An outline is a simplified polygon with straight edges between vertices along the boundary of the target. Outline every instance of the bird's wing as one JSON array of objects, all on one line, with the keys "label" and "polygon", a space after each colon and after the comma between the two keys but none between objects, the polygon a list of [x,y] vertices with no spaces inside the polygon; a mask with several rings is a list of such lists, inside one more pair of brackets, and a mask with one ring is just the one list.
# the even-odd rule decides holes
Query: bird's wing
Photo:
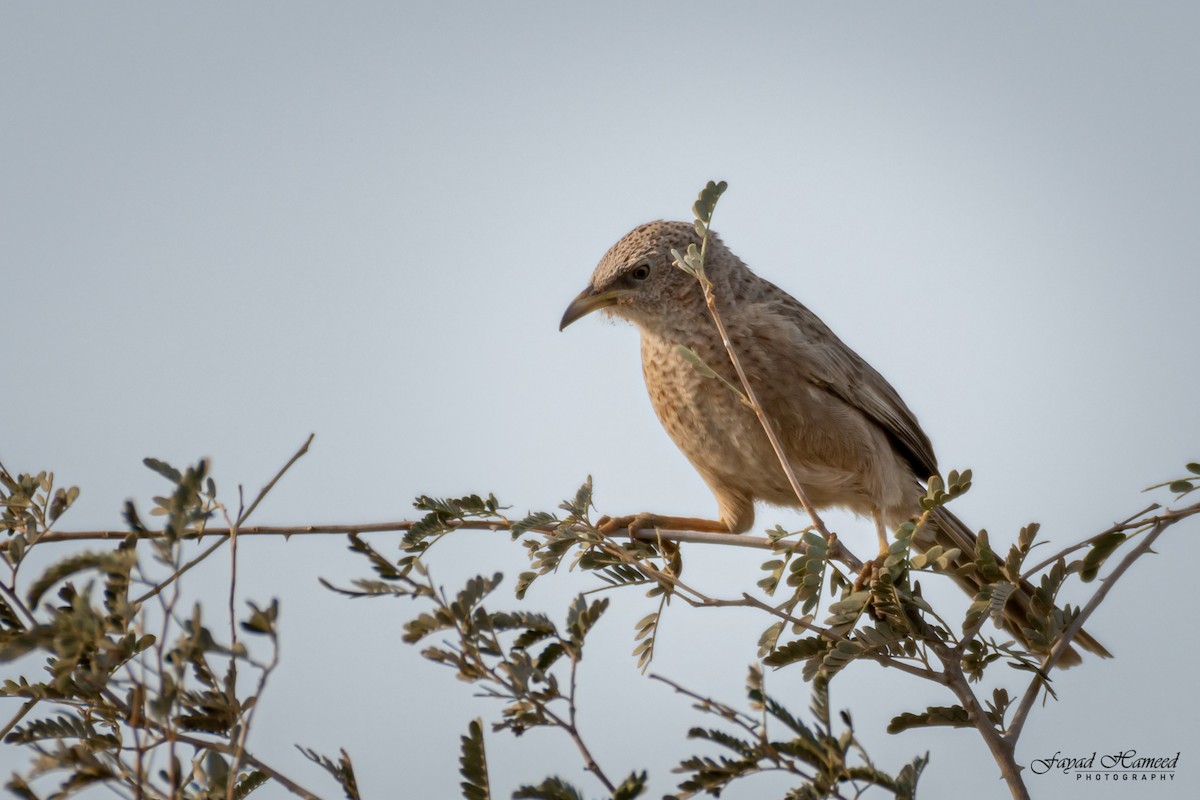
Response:
[{"label": "bird's wing", "polygon": [[781,289],[772,294],[768,317],[774,317],[792,346],[788,351],[794,354],[793,364],[810,382],[855,408],[881,428],[908,462],[920,480],[938,473],[933,447],[913,414],[893,387],[870,365],[836,336],[814,313]]}]

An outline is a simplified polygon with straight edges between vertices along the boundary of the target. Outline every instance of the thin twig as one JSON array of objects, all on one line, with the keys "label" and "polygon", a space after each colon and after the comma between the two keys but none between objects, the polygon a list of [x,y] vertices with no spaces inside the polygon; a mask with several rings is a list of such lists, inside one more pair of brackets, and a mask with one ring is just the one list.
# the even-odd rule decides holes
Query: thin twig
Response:
[{"label": "thin twig", "polygon": [[[401,520],[391,522],[282,526],[240,526],[237,530],[238,537],[255,536],[356,535],[379,533],[408,532],[419,520]],[[698,531],[665,531],[661,531],[661,538],[668,541],[713,544],[771,550],[774,544],[768,537],[760,537]],[[158,539],[165,535],[160,531],[89,530],[85,531],[57,531],[41,540],[46,543],[135,539]],[[506,531],[515,523],[495,520],[459,520],[450,524],[456,529]],[[660,538],[652,529],[637,529],[632,538],[653,542]],[[229,537],[229,527],[205,527],[204,537]],[[530,532],[551,533],[553,525],[533,527]],[[612,531],[611,536],[628,536],[627,529]],[[0,542],[0,551],[7,550],[7,540]]]},{"label": "thin twig", "polygon": [[135,607],[158,595],[168,587],[172,585],[184,574],[207,558],[225,543],[226,538],[221,538],[196,557],[182,566],[161,582],[132,602]]},{"label": "thin twig", "polygon": [[1066,548],[1045,559],[1027,570],[1021,576],[1023,580],[1027,580],[1032,576],[1069,554],[1092,544],[1101,538],[1111,533],[1124,531],[1130,528],[1154,523],[1155,519],[1135,521],[1147,514],[1162,507],[1157,503],[1153,503],[1144,509],[1105,530]]},{"label": "thin twig", "polygon": [[[604,785],[609,792],[615,792],[615,787],[601,769],[580,735],[577,726],[576,687],[576,675],[578,659],[574,653],[571,657],[570,678],[570,685],[568,697],[568,723],[562,726],[574,743],[585,761],[586,769],[592,772]],[[558,719],[549,709],[544,708],[545,713],[553,719]]]},{"label": "thin twig", "polygon": [[698,702],[702,710],[715,709],[718,715],[741,728],[756,739],[763,741],[762,729],[766,727],[765,706],[762,720],[756,719],[723,703],[697,693],[684,687],[672,680],[656,673],[652,673],[647,677],[665,684],[677,692]]},{"label": "thin twig", "polygon": [[299,449],[277,473],[259,492],[255,499],[248,508],[244,509],[239,516],[236,524],[240,525],[248,519],[260,503],[276,484],[297,460],[307,453],[309,446],[313,440],[315,435],[310,433],[304,444]]},{"label": "thin twig", "polygon": [[[237,524],[231,524],[227,510],[222,506],[221,511],[226,521],[230,526],[230,574],[228,598],[228,614],[230,634],[230,648],[231,656],[229,662],[230,691],[236,691],[237,681],[237,652],[238,646],[236,616],[237,558]],[[249,717],[242,726],[235,726],[231,731],[231,744],[234,750],[230,764],[225,797],[234,797],[234,791],[249,731]],[[239,520],[244,519],[244,514],[239,514]]]},{"label": "thin twig", "polygon": [[830,540],[830,533],[799,481],[771,423],[743,367],[717,309],[711,282],[705,278],[701,281],[707,306],[731,362],[745,391],[750,405],[766,434],[793,491],[796,495],[801,505],[810,517],[817,532],[825,538]]},{"label": "thin twig", "polygon": [[8,734],[29,712],[39,702],[39,698],[31,698],[25,702],[9,722],[0,731],[0,741],[2,741]]},{"label": "thin twig", "polygon": [[712,211],[710,207],[707,219],[697,219],[703,226],[699,256],[699,264],[695,271],[687,270],[696,277],[702,288],[706,304],[730,360],[745,391],[746,398],[765,432],[784,472],[801,505],[810,517],[817,532],[827,540],[831,539],[830,533],[798,480],[769,419],[751,384],[731,341],[717,308],[713,285],[703,269],[707,253]]},{"label": "thin twig", "polygon": [[[30,609],[24,604],[15,588],[11,588],[3,584],[0,584],[0,591],[6,599],[10,607],[18,611],[24,615],[28,623],[26,627],[33,627],[37,625],[38,621]],[[1,544],[7,544],[10,540],[4,540]]]}]

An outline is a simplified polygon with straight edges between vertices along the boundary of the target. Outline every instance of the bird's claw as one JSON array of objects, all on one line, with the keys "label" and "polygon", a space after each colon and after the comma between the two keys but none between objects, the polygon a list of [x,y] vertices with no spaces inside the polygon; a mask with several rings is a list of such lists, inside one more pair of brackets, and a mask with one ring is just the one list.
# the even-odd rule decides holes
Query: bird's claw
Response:
[{"label": "bird's claw", "polygon": [[656,515],[648,513],[637,514],[614,517],[606,515],[600,518],[595,525],[602,534],[611,534],[618,531],[625,530],[631,532],[641,529],[653,529],[659,526],[661,521]]},{"label": "bird's claw", "polygon": [[868,560],[861,569],[856,579],[852,591],[857,592],[869,587],[878,575],[883,562],[883,556]]}]

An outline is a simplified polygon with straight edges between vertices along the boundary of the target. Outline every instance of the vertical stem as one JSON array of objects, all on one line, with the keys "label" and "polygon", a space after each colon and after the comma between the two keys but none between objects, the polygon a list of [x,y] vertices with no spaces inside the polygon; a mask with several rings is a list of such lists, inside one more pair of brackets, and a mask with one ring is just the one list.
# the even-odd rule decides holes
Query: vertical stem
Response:
[{"label": "vertical stem", "polygon": [[825,538],[830,540],[830,534],[819,515],[800,483],[783,449],[782,445],[755,392],[734,349],[726,329],[717,309],[711,282],[705,278],[702,283],[706,303],[728,355],[733,365],[751,406],[765,432],[789,482],[801,505],[810,517],[817,532]]},{"label": "vertical stem", "polygon": [[586,769],[594,774],[610,793],[615,792],[615,787],[601,769],[580,735],[576,726],[577,709],[575,699],[577,682],[576,677],[577,660],[575,656],[571,656],[570,687],[568,698],[568,723],[563,727],[575,744],[585,762]]},{"label": "vertical stem", "polygon": [[[230,578],[228,604],[230,635],[230,656],[229,669],[231,677],[229,691],[236,693],[237,679],[237,644],[236,602],[237,564],[237,523],[230,525]],[[245,738],[248,733],[247,723],[244,721],[232,729],[231,745],[233,749],[227,784],[226,797],[233,798],[239,769],[244,751]],[[228,699],[232,703],[238,703],[236,695]]]}]

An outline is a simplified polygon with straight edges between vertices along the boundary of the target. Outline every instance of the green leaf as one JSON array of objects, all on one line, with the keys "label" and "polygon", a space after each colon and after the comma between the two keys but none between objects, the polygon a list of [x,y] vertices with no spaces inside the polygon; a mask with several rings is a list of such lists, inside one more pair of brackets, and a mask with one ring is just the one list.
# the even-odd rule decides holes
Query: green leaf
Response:
[{"label": "green leaf", "polygon": [[709,181],[699,195],[692,208],[695,218],[707,224],[711,222],[716,203],[727,188],[727,183],[723,181],[717,182]]},{"label": "green leaf", "polygon": [[572,642],[577,648],[582,647],[583,641],[591,628],[608,607],[609,602],[606,597],[588,604],[583,595],[577,595],[568,610],[567,623],[567,630]]},{"label": "green leaf", "polygon": [[590,474],[577,491],[573,500],[566,501],[560,505],[561,509],[568,511],[572,519],[581,520],[586,518],[589,510],[592,506],[593,484]]},{"label": "green leaf", "polygon": [[555,776],[546,778],[542,783],[536,786],[523,785],[516,790],[512,796],[515,800],[583,800],[583,797],[578,790],[562,779]]},{"label": "green leaf", "polygon": [[677,353],[690,363],[697,373],[706,378],[715,379],[719,377],[717,373],[694,351],[685,345],[677,344],[676,347]]},{"label": "green leaf", "polygon": [[60,488],[56,491],[48,512],[49,523],[52,524],[72,505],[79,495],[79,489],[76,487],[71,487],[65,490]]},{"label": "green leaf", "polygon": [[566,653],[566,651],[562,644],[556,641],[548,644],[546,646],[538,656],[536,662],[536,668],[544,672],[552,667],[554,663]]},{"label": "green leaf", "polygon": [[708,741],[730,750],[742,757],[751,758],[756,748],[750,742],[722,731],[714,729],[698,727],[693,727],[688,732],[687,736],[691,739],[700,739]]},{"label": "green leaf", "polygon": [[988,614],[997,625],[1001,625],[1003,621],[1003,610],[1008,600],[1018,588],[1014,583],[1000,583],[992,585],[990,595],[988,609]]},{"label": "green leaf", "polygon": [[637,659],[637,667],[644,672],[652,660],[654,655],[659,617],[659,612],[654,612],[642,618],[635,626],[636,632],[635,639],[638,643],[633,650],[633,654]]},{"label": "green leaf", "polygon": [[862,590],[851,594],[845,598],[829,606],[829,611],[837,615],[849,613],[856,613],[864,608],[871,597],[871,592],[868,590]]},{"label": "green leaf", "polygon": [[831,647],[832,643],[826,639],[818,636],[814,636],[803,639],[794,640],[772,651],[763,661],[764,665],[775,668],[779,668],[800,661],[804,661],[826,651]]},{"label": "green leaf", "polygon": [[129,528],[136,533],[147,533],[148,529],[141,520],[134,504],[131,500],[126,500],[123,507],[123,516]]},{"label": "green leaf", "polygon": [[257,770],[253,770],[240,776],[234,788],[234,800],[242,800],[254,791],[268,782],[268,776],[264,773]]},{"label": "green leaf", "polygon": [[13,773],[5,787],[12,794],[19,800],[40,800],[37,794],[34,793],[32,789],[24,779],[15,773]]},{"label": "green leaf", "polygon": [[464,779],[460,784],[465,800],[490,800],[490,789],[481,719],[474,719],[469,724],[467,734],[461,737],[460,766],[460,773]]},{"label": "green leaf", "polygon": [[153,471],[159,474],[173,483],[178,484],[182,481],[182,475],[178,470],[167,463],[158,459],[148,457],[143,460],[143,464]]},{"label": "green leaf", "polygon": [[247,632],[275,637],[279,610],[279,604],[277,599],[273,599],[270,605],[264,610],[251,601],[246,601],[252,611],[250,617],[241,623],[241,628]]},{"label": "green leaf", "polygon": [[372,569],[383,579],[389,581],[400,580],[409,571],[398,567],[372,547],[356,533],[348,533],[350,551],[362,554],[371,562]]},{"label": "green leaf", "polygon": [[65,715],[54,718],[31,721],[16,727],[5,737],[4,742],[10,744],[27,744],[47,740],[77,740],[84,742],[97,749],[106,750],[119,748],[121,742],[111,733],[100,734],[94,729],[92,722]]},{"label": "green leaf", "polygon": [[24,533],[18,533],[9,540],[8,553],[9,557],[15,564],[20,562],[23,559],[27,544],[27,540]]},{"label": "green leaf", "polygon": [[44,594],[60,581],[84,571],[95,570],[108,574],[124,575],[126,579],[135,561],[135,552],[117,550],[104,552],[84,552],[64,559],[50,566],[33,583],[29,589],[29,606],[36,607]]},{"label": "green leaf", "polygon": [[1195,487],[1189,480],[1183,479],[1171,481],[1168,487],[1171,492],[1181,494],[1191,492]]},{"label": "green leaf", "polygon": [[1190,472],[1194,474],[1200,475],[1200,463],[1196,462],[1190,462],[1186,465],[1186,469]]},{"label": "green leaf", "polygon": [[343,790],[347,800],[361,800],[355,776],[350,758],[345,750],[341,750],[339,760],[335,762],[313,750],[304,748],[296,745],[297,749],[308,759],[321,767],[333,777],[339,783]]},{"label": "green leaf", "polygon": [[556,633],[556,628],[553,622],[544,614],[537,612],[514,611],[510,612],[496,612],[490,615],[486,625],[496,631],[505,631],[519,629],[524,629],[523,633],[514,641],[514,646],[524,648]]},{"label": "green leaf", "polygon": [[1032,546],[1037,534],[1040,529],[1040,523],[1032,522],[1022,528],[1018,536],[1018,546],[1023,552],[1027,552]]},{"label": "green leaf", "polygon": [[686,257],[673,247],[670,252],[674,265],[683,271],[694,277],[698,277],[693,266]]},{"label": "green leaf", "polygon": [[538,576],[537,572],[526,571],[519,574],[515,586],[515,594],[518,599],[524,599],[525,596],[532,583]]},{"label": "green leaf", "polygon": [[449,607],[457,617],[464,620],[470,617],[476,607],[502,582],[503,574],[499,572],[495,572],[491,579],[478,575],[468,580]]},{"label": "green leaf", "polygon": [[1110,532],[1098,538],[1083,558],[1083,562],[1080,574],[1081,580],[1089,582],[1095,579],[1101,567],[1107,559],[1127,538],[1126,534],[1119,532]]},{"label": "green leaf", "polygon": [[893,718],[887,727],[887,731],[894,734],[910,729],[920,727],[947,726],[960,728],[972,726],[968,715],[965,709],[957,705],[947,707],[939,706],[928,707],[926,711],[919,714],[905,712]]},{"label": "green leaf", "polygon": [[532,512],[523,519],[513,524],[510,529],[512,537],[514,540],[533,529],[538,527],[550,525],[559,522],[556,516],[547,512]]},{"label": "green leaf", "polygon": [[648,776],[646,772],[633,772],[619,785],[615,789],[612,800],[633,800],[644,793]]},{"label": "green leaf", "polygon": [[821,666],[828,676],[834,675],[852,661],[859,657],[866,649],[861,643],[850,640],[840,640],[825,655],[822,661]]},{"label": "green leaf", "polygon": [[431,633],[453,627],[454,619],[443,609],[437,609],[434,614],[423,613],[405,623],[402,639],[405,643],[413,644],[419,641]]},{"label": "green leaf", "polygon": [[774,651],[777,645],[778,640],[784,629],[785,623],[781,620],[771,624],[765,629],[758,640],[759,649],[757,654],[758,658],[763,659]]}]

